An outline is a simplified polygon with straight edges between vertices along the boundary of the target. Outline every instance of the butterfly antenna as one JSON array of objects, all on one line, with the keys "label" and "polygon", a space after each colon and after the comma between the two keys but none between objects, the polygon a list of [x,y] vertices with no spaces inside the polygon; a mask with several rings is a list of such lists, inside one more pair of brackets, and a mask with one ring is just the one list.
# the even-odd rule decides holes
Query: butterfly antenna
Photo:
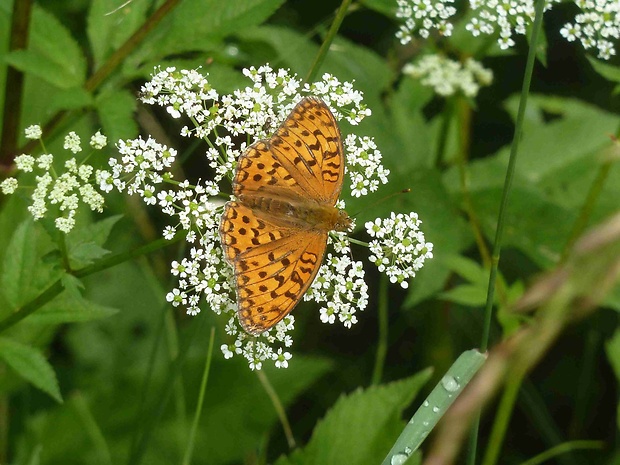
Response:
[{"label": "butterfly antenna", "polygon": [[[394,197],[402,194],[406,194],[411,192],[411,188],[407,188],[400,191],[396,192],[395,192],[386,196],[363,208],[363,210],[366,210],[374,207]],[[356,217],[362,210],[358,210],[357,212],[349,216]]]}]

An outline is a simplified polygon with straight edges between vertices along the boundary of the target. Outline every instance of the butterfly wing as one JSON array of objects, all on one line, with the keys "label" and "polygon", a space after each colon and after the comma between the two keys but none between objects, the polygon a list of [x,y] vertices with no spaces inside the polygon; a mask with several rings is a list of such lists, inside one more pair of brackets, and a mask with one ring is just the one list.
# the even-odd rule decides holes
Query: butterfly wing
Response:
[{"label": "butterfly wing", "polygon": [[341,134],[334,116],[323,101],[314,97],[307,97],[298,103],[284,122],[270,139],[259,141],[248,148],[239,159],[237,170],[233,183],[233,193],[237,196],[242,194],[251,195],[276,195],[289,198],[296,197],[312,200],[334,206],[341,191],[344,174],[344,155]]},{"label": "butterfly wing", "polygon": [[220,228],[221,238],[226,258],[233,267],[236,286],[239,321],[246,332],[257,335],[271,328],[293,310],[315,278],[326,250],[327,232],[307,231],[274,225],[269,219],[238,202],[227,202]]}]

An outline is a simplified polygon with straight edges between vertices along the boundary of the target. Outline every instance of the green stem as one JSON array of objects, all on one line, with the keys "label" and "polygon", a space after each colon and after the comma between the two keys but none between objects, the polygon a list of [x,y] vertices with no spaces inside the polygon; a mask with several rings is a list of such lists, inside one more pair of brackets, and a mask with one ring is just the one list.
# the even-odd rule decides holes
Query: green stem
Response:
[{"label": "green stem", "polygon": [[290,449],[294,449],[296,446],[296,442],[292,432],[292,429],[289,422],[284,408],[277,393],[269,381],[268,377],[265,375],[264,370],[257,370],[256,373],[261,384],[269,397],[280,420]]},{"label": "green stem", "polygon": [[[7,66],[4,94],[3,125],[2,129],[0,151],[0,165],[8,169],[17,153],[17,145],[22,105],[24,75],[19,69]],[[31,22],[32,0],[13,0],[9,51],[26,49],[28,44],[29,28]]]},{"label": "green stem", "polygon": [[560,261],[562,263],[565,261],[574,244],[584,231],[588,223],[606,180],[610,172],[612,165],[611,161],[605,161],[600,167],[596,176],[591,185],[585,201],[575,222],[563,249]]},{"label": "green stem", "polygon": [[539,465],[559,455],[573,450],[596,449],[603,449],[605,445],[604,441],[586,440],[577,440],[568,442],[558,445],[526,461],[521,463],[521,465]]},{"label": "green stem", "polygon": [[[171,240],[161,238],[146,245],[130,251],[117,254],[102,260],[88,267],[83,268],[72,273],[76,278],[81,278],[112,267],[136,257],[144,255],[163,248],[186,237],[183,233],[180,233]],[[61,277],[38,296],[4,319],[0,321],[0,333],[6,330],[31,314],[49,302],[64,290],[62,279]]]},{"label": "green stem", "polygon": [[383,274],[381,274],[379,284],[378,320],[378,331],[379,329],[377,348],[374,368],[372,378],[372,385],[376,385],[380,384],[386,357],[388,345],[388,278]]},{"label": "green stem", "polygon": [[434,162],[434,167],[439,167],[445,158],[445,154],[452,120],[454,116],[455,100],[456,97],[451,97],[446,100],[445,107],[442,113],[442,119]]},{"label": "green stem", "polygon": [[310,83],[315,77],[326,56],[329,49],[337,33],[350,5],[353,0],[343,0],[336,14],[336,16],[323,42],[305,79],[305,83]]},{"label": "green stem", "polygon": [[212,327],[210,335],[208,351],[204,370],[201,382],[199,396],[194,418],[192,425],[186,451],[182,463],[184,465],[189,465],[191,462],[198,425],[204,401],[206,388],[207,384],[212,360],[215,335],[215,327]]},{"label": "green stem", "polygon": [[[499,262],[509,195],[514,175],[517,158],[518,148],[523,128],[523,123],[534,65],[539,34],[542,27],[542,22],[545,0],[536,0],[535,16],[532,35],[528,53],[518,111],[515,123],[515,128],[499,211],[497,223],[497,228],[493,248],[484,318],[484,323],[480,347],[481,353],[488,350],[490,328],[493,314],[494,291],[496,286],[498,266]],[[470,447],[470,465],[474,465],[471,458],[476,456],[477,444],[472,441]],[[479,426],[479,421],[473,424],[474,432],[471,437],[476,439]],[[497,447],[501,446],[503,439],[503,434],[499,439]]]}]

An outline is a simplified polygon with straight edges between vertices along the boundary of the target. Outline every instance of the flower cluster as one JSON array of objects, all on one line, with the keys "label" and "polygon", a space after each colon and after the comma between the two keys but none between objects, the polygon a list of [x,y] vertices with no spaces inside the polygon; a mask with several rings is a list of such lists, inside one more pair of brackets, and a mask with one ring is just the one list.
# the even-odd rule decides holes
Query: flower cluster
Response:
[{"label": "flower cluster", "polygon": [[377,219],[373,222],[369,222],[365,224],[368,234],[375,239],[370,242],[371,260],[378,267],[379,271],[386,274],[392,283],[398,283],[404,288],[408,288],[408,279],[413,278],[418,270],[424,265],[425,260],[432,257],[433,244],[425,241],[424,233],[418,228],[421,222],[416,213],[410,213],[406,215],[392,213],[389,219]]},{"label": "flower cluster", "polygon": [[[148,204],[156,204],[166,213],[175,218],[164,230],[164,237],[172,237],[182,229],[192,245],[189,257],[172,263],[171,271],[179,283],[167,296],[168,301],[192,314],[197,314],[203,301],[216,313],[230,315],[226,330],[232,341],[220,347],[226,359],[236,355],[245,357],[252,369],[260,369],[265,361],[270,360],[278,367],[286,367],[291,356],[287,350],[292,344],[290,332],[294,327],[294,316],[288,315],[274,327],[257,337],[251,336],[242,330],[237,319],[235,287],[231,269],[226,262],[220,242],[219,225],[223,209],[218,182],[233,178],[236,161],[249,145],[257,140],[269,137],[302,97],[308,95],[318,96],[327,104],[337,119],[345,119],[353,125],[359,124],[371,112],[362,102],[362,94],[350,84],[325,73],[319,82],[304,84],[286,70],[272,70],[268,65],[242,71],[249,81],[248,86],[227,95],[220,95],[210,84],[207,77],[196,71],[171,68],[158,72],[142,89],[142,102],[163,106],[173,118],[189,117],[193,127],[183,127],[182,136],[202,138],[207,142],[206,158],[213,171],[213,178],[191,187],[187,182],[175,183],[167,170],[175,157],[174,151],[150,139],[122,141],[118,144],[122,159],[110,161],[111,169],[97,174],[102,188],[123,190],[140,195]],[[329,242],[333,250],[320,270],[311,291],[303,298],[322,303],[321,321],[333,323],[337,317],[348,328],[357,321],[356,312],[365,308],[368,299],[362,263],[351,261],[348,241],[344,233],[332,233]],[[359,196],[376,191],[380,184],[387,182],[388,171],[381,164],[381,154],[371,137],[349,135],[345,140],[347,168],[353,195]],[[163,189],[162,183],[174,184],[175,188]],[[337,208],[345,208],[340,201]]]},{"label": "flower cluster", "polygon": [[482,64],[469,57],[463,64],[441,55],[425,55],[414,64],[410,63],[403,67],[403,73],[419,80],[422,84],[433,88],[437,94],[445,97],[452,95],[460,90],[468,97],[475,97],[481,86],[489,86],[493,79],[492,71],[483,67]]},{"label": "flower cluster", "polygon": [[[104,196],[93,186],[94,180],[94,168],[90,165],[79,161],[74,157],[68,158],[64,163],[64,171],[59,175],[53,165],[54,155],[47,153],[36,156],[25,154],[20,155],[15,158],[16,169],[25,173],[35,173],[36,185],[32,194],[32,203],[28,208],[34,219],[38,220],[50,214],[55,220],[55,227],[65,233],[70,232],[75,225],[75,216],[81,201],[93,211],[102,212],[104,203]],[[66,136],[63,147],[74,154],[82,152],[81,141],[76,132],[71,132]],[[16,178],[9,177],[0,184],[0,190],[6,195],[13,193],[20,185]],[[98,132],[90,140],[91,147],[95,150],[101,150],[107,143],[107,138]],[[27,128],[25,132],[28,139],[40,139],[42,134],[39,126],[35,125]],[[53,207],[54,213],[48,213]]]},{"label": "flower cluster", "polygon": [[446,36],[450,36],[453,29],[453,24],[447,21],[456,13],[456,9],[452,5],[455,0],[397,0],[398,7],[396,12],[396,16],[405,20],[396,35],[402,44],[407,44],[412,40],[413,34],[417,31],[421,37],[426,38],[428,37],[432,29],[436,29],[442,34]]},{"label": "flower cluster", "polygon": [[596,48],[598,51],[598,57],[607,60],[617,52],[611,39],[620,39],[620,3],[616,0],[575,0],[575,3],[581,8],[582,13],[575,16],[575,23],[567,23],[559,32],[570,42],[577,40],[581,42],[585,49]]},{"label": "flower cluster", "polygon": [[[513,38],[513,34],[525,35],[527,26],[533,22],[535,14],[534,0],[470,0],[470,7],[474,13],[474,17],[466,24],[466,29],[476,37],[482,34],[490,35],[499,34],[498,42],[501,49],[505,50],[515,45]],[[545,10],[551,8],[553,2],[557,2],[560,0],[552,0],[545,3]]]}]

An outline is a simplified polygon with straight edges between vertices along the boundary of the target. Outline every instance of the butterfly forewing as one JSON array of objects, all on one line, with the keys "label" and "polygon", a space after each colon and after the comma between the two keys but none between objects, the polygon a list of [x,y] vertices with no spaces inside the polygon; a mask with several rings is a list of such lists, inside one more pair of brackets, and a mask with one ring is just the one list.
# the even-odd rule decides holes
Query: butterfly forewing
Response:
[{"label": "butterfly forewing", "polygon": [[233,183],[233,193],[237,195],[250,192],[285,192],[290,196],[294,195],[327,204],[334,205],[340,194],[344,172],[344,165],[341,135],[335,119],[326,104],[317,98],[309,97],[298,103],[289,116],[276,132],[270,140],[256,142],[238,160],[238,170]]}]

